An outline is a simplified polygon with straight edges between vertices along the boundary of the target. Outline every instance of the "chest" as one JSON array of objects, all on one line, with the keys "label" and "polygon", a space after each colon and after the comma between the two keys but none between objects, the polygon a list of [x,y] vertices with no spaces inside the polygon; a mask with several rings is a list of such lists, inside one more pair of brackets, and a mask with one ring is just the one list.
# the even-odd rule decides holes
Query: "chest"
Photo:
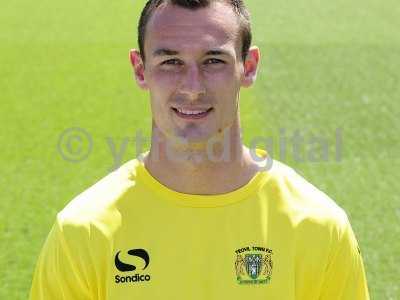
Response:
[{"label": "chest", "polygon": [[301,259],[293,232],[283,224],[279,226],[260,217],[250,218],[217,217],[206,220],[192,216],[192,220],[165,216],[146,225],[140,222],[127,222],[127,227],[116,234],[113,251],[105,280],[107,299],[239,299],[249,298],[254,299],[295,299],[300,289],[309,291],[308,300],[312,298],[313,288],[318,276],[318,267],[308,265],[307,258]]}]

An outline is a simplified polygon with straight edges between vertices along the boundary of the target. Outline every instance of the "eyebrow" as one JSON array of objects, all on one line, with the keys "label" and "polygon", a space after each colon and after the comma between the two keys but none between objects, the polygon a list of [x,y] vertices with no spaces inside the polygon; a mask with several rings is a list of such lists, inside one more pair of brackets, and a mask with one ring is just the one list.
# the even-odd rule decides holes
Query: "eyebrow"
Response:
[{"label": "eyebrow", "polygon": [[207,52],[206,51],[206,55],[229,55],[229,53],[223,50],[211,50]]},{"label": "eyebrow", "polygon": [[[158,49],[153,52],[153,56],[169,56],[178,55],[179,53],[178,51],[165,48],[161,48],[159,49]],[[229,53],[223,50],[215,49],[207,51],[205,55],[230,55]]]},{"label": "eyebrow", "polygon": [[153,56],[169,56],[176,55],[180,52],[174,50],[163,48],[159,49],[158,49],[153,52]]}]

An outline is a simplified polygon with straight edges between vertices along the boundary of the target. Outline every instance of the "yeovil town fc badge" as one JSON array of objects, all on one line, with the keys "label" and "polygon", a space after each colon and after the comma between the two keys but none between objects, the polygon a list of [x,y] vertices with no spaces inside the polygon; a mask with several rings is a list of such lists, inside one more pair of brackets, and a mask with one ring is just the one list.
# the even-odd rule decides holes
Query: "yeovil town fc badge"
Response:
[{"label": "yeovil town fc badge", "polygon": [[250,247],[246,247],[235,250],[236,255],[235,266],[237,281],[240,284],[268,284],[271,279],[273,266],[272,257],[273,253],[271,249],[263,247],[257,247],[254,246]]}]

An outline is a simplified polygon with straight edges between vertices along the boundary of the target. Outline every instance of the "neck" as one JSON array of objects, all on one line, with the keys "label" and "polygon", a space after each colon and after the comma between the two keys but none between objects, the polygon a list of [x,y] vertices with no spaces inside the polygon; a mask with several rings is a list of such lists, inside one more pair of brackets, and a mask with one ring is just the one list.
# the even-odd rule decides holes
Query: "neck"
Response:
[{"label": "neck", "polygon": [[152,141],[150,150],[148,154],[144,159],[144,163],[146,168],[153,177],[166,186],[176,191],[189,194],[218,194],[230,192],[244,185],[259,171],[259,167],[252,159],[248,149],[242,143],[238,115],[233,125],[204,143],[184,143],[172,142],[163,135],[153,120],[152,135]]}]

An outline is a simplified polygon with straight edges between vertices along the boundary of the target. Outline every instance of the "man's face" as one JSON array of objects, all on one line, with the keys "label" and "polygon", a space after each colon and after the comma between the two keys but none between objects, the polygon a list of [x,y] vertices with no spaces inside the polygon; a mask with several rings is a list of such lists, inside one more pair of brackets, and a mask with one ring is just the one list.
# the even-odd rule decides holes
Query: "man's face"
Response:
[{"label": "man's face", "polygon": [[[157,8],[147,24],[144,48],[146,58],[143,76],[143,82],[150,92],[152,113],[155,124],[167,139],[178,137],[190,142],[203,142],[231,126],[237,117],[237,111],[239,96],[239,92],[243,79],[244,68],[241,59],[241,39],[239,35],[239,24],[236,15],[228,4],[217,2],[205,8],[191,10],[169,4],[164,4]],[[198,115],[191,115],[197,112],[203,112]]]}]

